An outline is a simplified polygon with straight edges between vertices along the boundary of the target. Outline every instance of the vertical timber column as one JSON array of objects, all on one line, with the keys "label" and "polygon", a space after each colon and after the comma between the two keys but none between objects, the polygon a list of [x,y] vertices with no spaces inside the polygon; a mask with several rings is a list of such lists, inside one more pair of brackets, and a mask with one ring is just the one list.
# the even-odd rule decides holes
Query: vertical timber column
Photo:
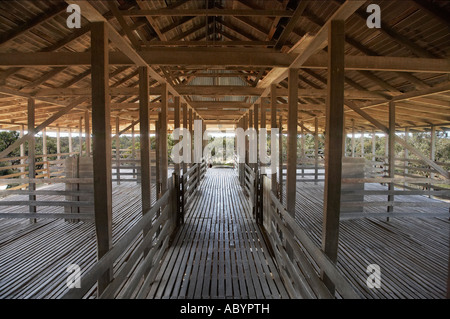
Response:
[{"label": "vertical timber column", "polygon": [[[395,102],[391,101],[389,103],[389,130],[388,149],[389,147],[388,155],[388,159],[389,177],[394,179],[395,175],[395,116],[396,118],[395,111]],[[394,183],[390,182],[388,185],[388,190],[394,192]],[[390,194],[388,197],[388,202],[394,201],[394,194]],[[391,204],[387,208],[387,212],[393,212],[394,208]],[[389,216],[386,220],[389,221]]]},{"label": "vertical timber column", "polygon": [[[245,144],[245,163],[248,164],[249,158],[249,154],[248,150],[249,148],[248,139],[244,134]],[[244,133],[248,128],[248,114],[245,114],[243,120],[243,127]],[[244,167],[244,177],[245,175],[245,165]],[[245,184],[245,179],[244,182]]]},{"label": "vertical timber column", "polygon": [[[24,160],[25,154],[25,146],[23,142],[20,146],[20,158],[21,156],[20,162],[21,166],[20,169],[21,174],[22,172],[21,178],[24,178],[25,168],[25,158]],[[20,137],[21,139],[24,135],[24,124],[21,124],[20,127]]]},{"label": "vertical timber column", "polygon": [[278,141],[279,145],[279,158],[278,177],[278,193],[279,199],[282,204],[283,200],[283,150],[283,119],[281,114],[280,113],[278,126],[279,128],[279,137]]},{"label": "vertical timber column", "polygon": [[47,176],[47,178],[50,178],[49,173],[48,160],[47,153],[48,155],[47,140],[46,128],[45,127],[42,131],[42,145],[43,163],[44,161],[43,167]]},{"label": "vertical timber column", "polygon": [[302,166],[301,172],[302,174],[302,178],[304,178],[305,171],[304,167],[306,158],[305,143],[305,133],[303,121],[301,121],[301,157],[300,162]]},{"label": "vertical timber column", "polygon": [[[253,118],[254,120],[253,112],[254,114],[253,110],[250,109],[248,113],[248,129],[254,129]],[[250,163],[250,153],[248,152],[248,156],[247,158],[249,167],[253,168],[254,167],[253,163]],[[247,148],[249,151],[250,145],[250,136],[251,136],[250,134],[247,138],[248,141]]]},{"label": "vertical timber column", "polygon": [[81,157],[83,153],[83,149],[82,144],[83,146],[82,128],[83,128],[82,125],[82,117],[80,117],[79,122],[79,156]]},{"label": "vertical timber column", "polygon": [[[276,85],[272,83],[271,88],[271,101],[270,99],[271,105],[271,137],[277,127],[276,117],[277,111],[277,104],[276,89]],[[272,191],[276,194],[278,193],[277,176],[277,174],[276,169],[275,171],[271,171],[271,187]],[[271,148],[271,152],[273,152],[273,148]]]},{"label": "vertical timber column", "polygon": [[[262,99],[260,113],[261,113],[260,122],[260,128],[266,130],[266,107],[267,107],[266,103],[267,99]],[[263,165],[261,168],[261,174],[265,174],[266,173],[266,169]],[[267,145],[267,133],[266,136],[266,140],[261,142]]]},{"label": "vertical timber column", "polygon": [[167,189],[168,173],[168,157],[167,128],[168,116],[167,118],[168,110],[168,91],[167,84],[163,83],[161,86],[162,90],[161,97],[161,112],[160,133],[160,137],[161,145],[160,152],[161,150],[160,156],[161,164],[160,162],[161,174],[161,194],[164,194]]},{"label": "vertical timber column", "polygon": [[89,116],[90,118],[89,112],[87,109],[85,112],[85,135],[86,153],[86,157],[90,157],[91,155],[91,140],[90,125]]},{"label": "vertical timber column", "polygon": [[355,123],[354,119],[351,119],[352,126],[351,145],[352,150],[351,151],[351,157],[355,157],[355,142],[356,144],[355,135]]},{"label": "vertical timber column", "polygon": [[[185,132],[186,132],[188,124],[188,108],[186,103],[184,103],[182,104],[183,116],[183,128]],[[187,169],[187,164],[185,160],[185,154],[184,152],[187,152],[188,150],[183,148],[183,164],[182,168],[183,170],[183,175],[186,173]],[[183,139],[188,138],[183,135]]]},{"label": "vertical timber column", "polygon": [[189,146],[190,144],[191,157],[191,161],[190,166],[191,168],[194,164],[194,153],[193,144],[194,146],[193,140],[194,136],[193,131],[193,110],[191,107],[189,110],[189,127],[190,137],[190,141]]},{"label": "vertical timber column", "polygon": [[[148,67],[139,67],[139,111],[140,133],[140,143],[141,179],[141,189],[142,211],[142,215],[144,215],[151,209],[151,177],[150,154],[150,140],[149,109],[149,82]],[[144,229],[144,235],[147,233]]]},{"label": "vertical timber column", "polygon": [[288,213],[293,217],[295,217],[296,187],[297,153],[297,136],[298,132],[297,130],[298,120],[297,122],[298,114],[298,69],[289,69],[288,82],[288,133],[287,150],[286,197],[286,208]]},{"label": "vertical timber column", "polygon": [[[431,132],[430,151],[430,160],[434,162],[435,161],[436,147],[436,126],[432,125],[431,128]],[[432,170],[433,170],[432,167],[428,167],[431,169],[430,175],[430,179],[434,179],[435,177]],[[429,184],[428,186],[428,190],[431,191],[432,189],[432,184]],[[430,198],[433,196],[429,195],[429,199]]]},{"label": "vertical timber column", "polygon": [[116,131],[115,140],[115,148],[116,166],[116,173],[117,185],[120,185],[120,121],[119,117],[116,117],[115,124],[115,133]]},{"label": "vertical timber column", "polygon": [[137,178],[136,174],[136,170],[135,168],[136,164],[135,159],[136,161],[136,156],[135,139],[135,122],[133,122],[131,127],[132,141],[131,149],[132,151],[132,157],[133,175],[133,179],[135,179]]},{"label": "vertical timber column", "polygon": [[346,119],[346,116],[344,112],[343,119],[343,144],[342,142],[343,150],[343,157],[347,157],[347,148],[348,144],[347,139]]},{"label": "vertical timber column", "polygon": [[372,132],[372,161],[376,162],[376,138],[375,129],[373,129]]},{"label": "vertical timber column", "polygon": [[[109,64],[108,43],[108,34],[107,25],[103,22],[93,22],[91,26],[92,101],[93,145],[94,196],[95,220],[97,238],[98,260],[112,248],[112,184],[111,155],[112,151],[111,140],[110,109],[108,75]],[[98,295],[99,297],[112,279],[112,267],[98,280]],[[89,130],[87,127],[86,132],[86,149],[89,157]],[[86,114],[86,123],[88,127],[88,115]]]},{"label": "vertical timber column", "polygon": [[318,177],[319,155],[319,151],[318,126],[318,119],[319,118],[315,117],[314,122],[314,155],[315,179],[315,185],[317,185],[318,181]]},{"label": "vertical timber column", "polygon": [[255,172],[257,170],[258,166],[259,154],[258,149],[259,151],[259,145],[258,141],[259,139],[258,135],[259,131],[258,123],[259,117],[259,106],[260,105],[256,104],[254,106],[254,118],[253,123],[256,134],[256,138],[254,142],[257,144],[257,151],[256,162],[254,165]]},{"label": "vertical timber column", "polygon": [[[404,177],[408,177],[406,175],[409,173],[408,170],[409,161],[408,163],[409,154],[409,150],[406,148],[404,148],[404,164],[403,164],[405,168],[404,169]],[[405,142],[408,143],[409,133],[409,129],[407,126],[405,129]],[[405,181],[404,186],[408,186],[408,183],[406,182]]]},{"label": "vertical timber column", "polygon": [[[237,153],[238,163],[238,169],[240,185],[243,187],[244,185],[244,179],[243,181],[244,175],[244,163],[241,163],[241,157],[240,155],[241,151],[239,148],[239,153]],[[244,117],[243,117],[239,120],[238,125],[238,127],[243,129],[244,125]],[[235,144],[236,148],[236,151],[238,151],[237,140],[237,135]],[[245,154],[246,150],[244,150],[244,161],[245,159]],[[245,140],[245,135],[244,138]]]},{"label": "vertical timber column", "polygon": [[360,142],[361,148],[360,153],[362,158],[364,158],[364,130],[361,130]]},{"label": "vertical timber column", "polygon": [[[174,98],[174,129],[180,128],[180,97],[178,96]],[[175,163],[174,166],[176,175],[180,176],[180,164]],[[175,140],[174,141],[175,144],[179,142],[179,139]]]},{"label": "vertical timber column", "polygon": [[71,156],[73,152],[73,147],[72,134],[72,130],[70,127],[68,130],[68,140],[69,154],[70,152],[69,156]]},{"label": "vertical timber column", "polygon": [[156,197],[157,201],[160,198],[161,194],[161,185],[160,172],[161,174],[160,165],[160,152],[161,154],[160,147],[161,143],[160,138],[160,128],[161,116],[161,112],[158,112],[158,119],[155,123],[155,140],[156,144],[155,151],[155,171]]},{"label": "vertical timber column", "polygon": [[[32,98],[28,98],[28,133],[31,137],[28,143],[28,154],[29,176],[30,179],[36,179],[35,167],[36,169],[35,162],[35,100]],[[34,192],[36,189],[36,184],[30,181],[28,190]],[[36,213],[36,206],[29,204],[29,211],[31,214]],[[29,202],[36,201],[36,195],[29,195]],[[30,222],[32,223],[36,223],[36,219],[31,217]]]},{"label": "vertical timber column", "polygon": [[60,132],[60,128],[58,125],[57,130],[57,159],[60,160],[61,158],[61,141]]},{"label": "vertical timber column", "polygon": [[[332,20],[329,27],[328,42],[328,69],[326,117],[325,158],[324,212],[322,239],[322,248],[324,252],[333,262],[337,262],[338,248],[339,226],[340,211],[341,191],[342,161],[343,127],[344,91],[344,46],[345,40],[344,21],[340,20]],[[333,296],[336,288],[327,275],[322,271],[322,279]]]}]

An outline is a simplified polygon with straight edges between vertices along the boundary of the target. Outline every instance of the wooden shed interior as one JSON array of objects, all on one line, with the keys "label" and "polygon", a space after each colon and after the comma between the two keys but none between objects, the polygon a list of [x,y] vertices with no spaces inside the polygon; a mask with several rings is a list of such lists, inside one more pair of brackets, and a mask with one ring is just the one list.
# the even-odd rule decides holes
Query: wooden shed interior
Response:
[{"label": "wooden shed interior", "polygon": [[[449,298],[450,160],[435,160],[436,133],[450,131],[450,2],[434,0],[124,0],[102,1],[17,0],[0,2],[0,130],[21,132],[19,137],[0,151],[0,169],[9,173],[0,176],[0,282],[0,298],[417,298]],[[256,141],[268,140],[281,151],[275,168],[252,155],[262,147],[244,136],[245,152],[235,146],[232,168],[210,167],[211,158],[193,151],[207,146],[202,132],[240,129],[269,132],[267,137],[258,133]],[[182,141],[192,160],[174,163],[169,154],[168,138],[178,127],[186,130],[175,142]],[[430,152],[426,154],[407,141],[410,133],[429,132]],[[82,268],[81,288],[67,288],[68,265]],[[367,285],[368,265],[378,265],[382,275],[381,289]],[[48,153],[47,136],[57,136],[57,153]],[[121,135],[131,138],[131,148],[121,149]],[[305,136],[312,136],[315,148],[305,151]],[[367,147],[355,152],[356,133]],[[379,18],[373,6],[380,8],[380,27],[370,24]],[[61,139],[68,140],[68,153],[61,150]],[[201,130],[200,139],[193,138],[196,130]]]}]

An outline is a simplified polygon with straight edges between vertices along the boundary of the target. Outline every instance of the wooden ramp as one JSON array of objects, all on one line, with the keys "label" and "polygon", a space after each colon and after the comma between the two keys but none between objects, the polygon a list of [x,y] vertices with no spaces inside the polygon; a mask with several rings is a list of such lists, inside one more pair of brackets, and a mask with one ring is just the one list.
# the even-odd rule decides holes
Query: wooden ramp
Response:
[{"label": "wooden ramp", "polygon": [[209,169],[190,207],[184,224],[179,230],[161,265],[160,270],[147,298],[289,298],[272,258],[269,253],[260,231],[250,215],[247,201],[238,182],[237,177],[231,169]]}]

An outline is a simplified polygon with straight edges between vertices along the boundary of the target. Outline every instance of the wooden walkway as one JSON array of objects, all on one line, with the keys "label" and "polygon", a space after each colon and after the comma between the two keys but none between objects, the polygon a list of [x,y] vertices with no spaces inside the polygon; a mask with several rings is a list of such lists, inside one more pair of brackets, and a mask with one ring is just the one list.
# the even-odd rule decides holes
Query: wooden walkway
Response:
[{"label": "wooden walkway", "polygon": [[[341,220],[340,225],[338,267],[342,272],[365,298],[445,298],[449,256],[450,222],[448,218],[428,218],[407,217],[403,218],[391,218],[389,222],[384,218],[364,218],[348,220]],[[323,206],[323,183],[316,185],[312,183],[297,183],[296,217],[298,224],[306,230],[317,245],[321,246]],[[369,289],[366,284],[367,276],[366,269],[369,264],[378,264],[381,268],[382,285],[380,289]],[[410,208],[406,207],[396,207],[395,212],[437,212],[435,207]],[[396,196],[396,200],[407,201],[414,197],[414,201],[431,202],[435,200],[422,196]],[[382,189],[385,187],[378,184],[369,184],[365,189]],[[374,196],[367,196],[365,200],[383,200]],[[380,208],[369,208],[367,212],[376,212],[384,209]]]},{"label": "wooden walkway", "polygon": [[205,299],[214,298],[289,298],[283,283],[265,244],[259,229],[249,213],[248,203],[241,189],[237,177],[231,169],[209,169],[200,187],[199,192],[191,204],[185,223],[179,230],[161,265],[160,270],[147,298],[201,298]]}]

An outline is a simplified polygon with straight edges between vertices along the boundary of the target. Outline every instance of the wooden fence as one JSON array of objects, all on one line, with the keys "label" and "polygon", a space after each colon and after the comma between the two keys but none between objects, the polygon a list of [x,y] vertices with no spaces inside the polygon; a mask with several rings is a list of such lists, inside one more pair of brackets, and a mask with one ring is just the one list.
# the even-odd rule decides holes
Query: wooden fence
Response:
[{"label": "wooden fence", "polygon": [[176,211],[177,203],[174,184],[176,179],[173,176],[168,182],[168,189],[146,214],[101,258],[81,277],[81,288],[69,290],[63,297],[65,299],[76,299],[83,298],[92,288],[103,274],[114,266],[115,261],[119,259],[123,254],[127,252],[129,247],[139,242],[127,259],[126,263],[114,273],[112,280],[99,297],[103,299],[112,298],[145,298],[157,273],[158,267],[165,251],[169,244],[170,235],[171,235],[176,226]]},{"label": "wooden fence", "polygon": [[334,298],[326,287],[321,278],[320,271],[324,272],[333,283],[341,297],[354,299],[360,297],[344,276],[338,270],[336,266],[310,238],[307,234],[295,221],[288,213],[271,189],[271,181],[268,177],[263,175],[262,178],[264,204],[262,213],[263,227],[268,235],[271,244],[274,250],[274,254],[280,271],[289,293],[292,298]]}]

